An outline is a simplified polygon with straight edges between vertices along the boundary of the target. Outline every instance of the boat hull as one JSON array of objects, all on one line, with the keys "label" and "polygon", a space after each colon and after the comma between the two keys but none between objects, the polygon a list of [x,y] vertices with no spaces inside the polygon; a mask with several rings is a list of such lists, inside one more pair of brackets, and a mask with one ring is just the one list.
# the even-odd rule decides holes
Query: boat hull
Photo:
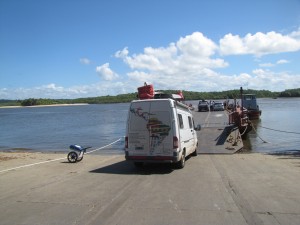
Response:
[{"label": "boat hull", "polygon": [[250,122],[249,124],[245,124],[243,125],[238,127],[241,135],[242,139],[246,139],[248,133],[252,130],[252,126]]},{"label": "boat hull", "polygon": [[261,110],[248,110],[248,116],[250,120],[255,120],[260,118],[261,114]]}]

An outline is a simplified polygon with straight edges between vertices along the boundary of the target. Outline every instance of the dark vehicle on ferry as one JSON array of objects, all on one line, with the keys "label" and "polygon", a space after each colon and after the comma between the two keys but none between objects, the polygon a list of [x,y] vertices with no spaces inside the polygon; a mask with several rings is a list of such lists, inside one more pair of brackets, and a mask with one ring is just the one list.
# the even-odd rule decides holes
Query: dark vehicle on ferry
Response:
[{"label": "dark vehicle on ferry", "polygon": [[198,110],[199,112],[204,111],[209,111],[209,105],[208,101],[203,100],[199,101],[198,108]]},{"label": "dark vehicle on ferry", "polygon": [[213,107],[213,111],[224,111],[224,104],[220,102],[215,102],[212,107]]}]

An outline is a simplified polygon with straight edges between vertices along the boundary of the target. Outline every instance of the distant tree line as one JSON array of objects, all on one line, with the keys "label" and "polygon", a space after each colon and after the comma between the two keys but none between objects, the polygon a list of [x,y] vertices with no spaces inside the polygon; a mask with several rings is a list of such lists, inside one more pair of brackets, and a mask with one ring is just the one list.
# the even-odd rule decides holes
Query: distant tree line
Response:
[{"label": "distant tree line", "polygon": [[[228,99],[240,98],[240,91],[241,90],[237,89],[235,90],[231,90],[216,92],[197,92],[187,91],[183,91],[183,94],[186,100],[190,100],[207,99],[225,99],[230,98]],[[243,91],[244,94],[254,94],[259,98],[269,98],[278,97],[279,93],[277,92],[273,92],[265,90],[256,90],[248,89]],[[177,93],[173,91],[175,90],[168,90],[168,93]]]},{"label": "distant tree line", "polygon": [[[122,94],[114,96],[107,95],[107,96],[94,97],[71,99],[44,99],[40,98],[38,99],[34,98],[30,98],[23,100],[8,100],[0,99],[0,106],[27,106],[42,105],[65,104],[70,104],[81,103],[94,104],[117,103],[122,103],[129,102],[133,100],[137,99],[137,93],[131,93],[127,94]],[[182,91],[186,101],[187,100],[213,99],[223,99],[230,98],[228,99],[240,98],[240,89],[231,90],[216,92],[204,92]],[[287,97],[300,97],[300,88],[295,89],[288,89],[282,92],[273,92],[266,90],[254,90],[250,89],[244,90],[244,94],[256,94],[257,98],[264,98]],[[161,92],[168,94],[177,93],[177,90],[161,90]]]},{"label": "distant tree line", "polygon": [[[28,106],[45,105],[62,104],[64,104],[70,100],[66,99],[61,100],[57,99],[45,99],[41,98],[37,99],[33,98],[28,98],[30,99],[26,99],[22,101],[21,102],[21,106]],[[72,101],[71,99],[70,101]]]},{"label": "distant tree line", "polygon": [[122,94],[114,96],[107,95],[107,96],[94,97],[82,98],[75,99],[76,103],[80,103],[97,104],[114,103],[122,103],[129,102],[135,99],[137,99],[137,93],[130,93],[128,94]]},{"label": "distant tree line", "polygon": [[288,89],[280,93],[278,97],[300,97],[300,88],[296,89]]}]

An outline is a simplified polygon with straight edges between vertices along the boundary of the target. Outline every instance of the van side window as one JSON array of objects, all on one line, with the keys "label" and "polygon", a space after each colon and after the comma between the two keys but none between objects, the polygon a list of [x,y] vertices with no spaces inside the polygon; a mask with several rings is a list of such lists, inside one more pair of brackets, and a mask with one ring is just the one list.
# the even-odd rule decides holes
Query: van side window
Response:
[{"label": "van side window", "polygon": [[193,127],[192,119],[189,115],[188,117],[189,125],[190,129],[194,128]]},{"label": "van side window", "polygon": [[180,128],[183,129],[184,128],[182,115],[180,114],[178,114],[179,124]]}]

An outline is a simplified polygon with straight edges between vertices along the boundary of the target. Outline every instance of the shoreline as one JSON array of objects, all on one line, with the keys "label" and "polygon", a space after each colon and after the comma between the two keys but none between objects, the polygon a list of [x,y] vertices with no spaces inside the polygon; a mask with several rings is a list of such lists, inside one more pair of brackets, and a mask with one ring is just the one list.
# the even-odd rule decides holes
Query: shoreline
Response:
[{"label": "shoreline", "polygon": [[2,108],[33,108],[48,107],[52,107],[67,106],[75,106],[90,105],[87,103],[75,103],[73,104],[57,104],[45,105],[41,105],[25,106],[0,106],[0,110]]},{"label": "shoreline", "polygon": [[[25,148],[20,148],[18,149],[4,149],[0,150],[0,155],[3,154],[51,154],[49,155],[54,154],[54,155],[59,154],[69,154],[67,153],[71,151],[66,148],[66,149],[62,151],[56,150],[42,150],[44,151]],[[248,155],[255,154],[279,156],[291,156],[300,157],[300,150],[281,150],[277,151],[271,151],[267,152],[261,151],[260,152],[256,151],[255,152],[249,151],[238,151],[230,155]],[[119,149],[115,150],[108,149],[108,150],[103,149],[103,150],[96,153],[92,151],[91,153],[94,153],[93,155],[99,155],[103,154],[108,155],[112,155],[121,154],[121,155],[125,154],[124,150]],[[205,153],[200,151],[199,153],[198,151],[198,156],[205,155],[215,155],[210,153]],[[84,154],[86,155],[90,154],[88,151]]]}]

